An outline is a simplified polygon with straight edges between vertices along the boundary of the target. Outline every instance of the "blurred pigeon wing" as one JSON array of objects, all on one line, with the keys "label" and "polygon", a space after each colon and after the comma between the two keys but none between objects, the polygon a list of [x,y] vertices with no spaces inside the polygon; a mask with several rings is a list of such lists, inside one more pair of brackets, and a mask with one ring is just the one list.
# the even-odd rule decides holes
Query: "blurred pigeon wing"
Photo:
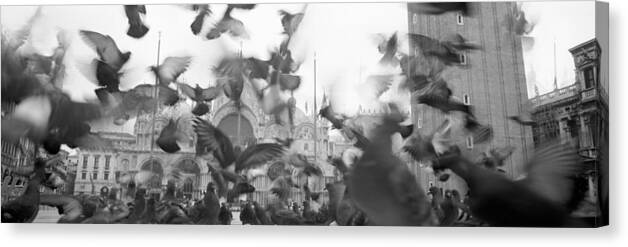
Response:
[{"label": "blurred pigeon wing", "polygon": [[564,205],[570,198],[573,184],[572,177],[578,175],[583,169],[581,162],[575,150],[567,145],[558,143],[552,143],[536,150],[534,158],[525,167],[527,174],[526,178],[520,181],[522,183],[546,198],[553,201]]},{"label": "blurred pigeon wing", "polygon": [[112,37],[95,32],[84,30],[80,31],[81,36],[85,42],[93,48],[104,62],[117,69],[119,69],[122,64],[121,50],[120,51]]},{"label": "blurred pigeon wing", "polygon": [[176,84],[180,87],[179,88],[183,93],[185,95],[189,98],[195,100],[197,100],[195,89],[188,85],[184,83],[178,83]]},{"label": "blurred pigeon wing", "polygon": [[215,99],[220,96],[220,95],[222,92],[218,86],[214,86],[216,87],[210,87],[207,89],[203,89],[202,94],[202,100],[206,101],[210,101]]},{"label": "blurred pigeon wing", "polygon": [[183,57],[169,57],[165,59],[163,63],[159,66],[158,73],[159,79],[162,84],[167,84],[175,81],[180,75],[186,71],[191,62],[191,57],[187,56]]},{"label": "blurred pigeon wing", "polygon": [[194,129],[198,137],[197,140],[197,155],[201,155],[207,152],[212,152],[220,162],[223,167],[224,168],[232,163],[236,160],[233,145],[228,137],[210,123],[197,117],[194,121]]},{"label": "blurred pigeon wing", "polygon": [[263,143],[250,146],[241,153],[236,162],[236,171],[255,168],[266,163],[283,155],[285,150],[283,146],[278,144],[272,143]]}]

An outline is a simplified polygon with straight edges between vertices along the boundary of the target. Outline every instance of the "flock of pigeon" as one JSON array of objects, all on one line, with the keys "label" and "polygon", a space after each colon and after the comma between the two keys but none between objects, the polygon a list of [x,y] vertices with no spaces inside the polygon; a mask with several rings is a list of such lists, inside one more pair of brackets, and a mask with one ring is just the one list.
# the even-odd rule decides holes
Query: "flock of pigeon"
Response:
[{"label": "flock of pigeon", "polygon": [[[195,87],[176,81],[191,63],[192,57],[167,57],[160,65],[148,67],[156,76],[158,83],[140,85],[127,91],[119,90],[121,69],[133,54],[121,50],[109,35],[82,29],[78,35],[99,54],[86,72],[96,77],[98,101],[81,103],[72,101],[60,88],[64,73],[63,57],[70,44],[64,31],[58,32],[59,45],[50,57],[24,52],[20,48],[29,38],[29,25],[14,33],[2,33],[2,104],[16,103],[15,111],[2,118],[2,138],[15,144],[25,137],[47,152],[47,157],[37,157],[31,166],[14,167],[15,173],[31,177],[23,195],[2,205],[2,222],[33,222],[41,205],[56,207],[61,217],[58,223],[198,224],[229,224],[231,215],[224,202],[234,202],[241,195],[256,191],[250,182],[258,176],[267,176],[272,180],[270,202],[265,206],[250,200],[242,204],[241,222],[253,225],[305,225],[476,226],[582,226],[570,213],[578,196],[573,179],[581,167],[575,151],[556,142],[538,149],[532,161],[525,165],[526,178],[511,180],[499,169],[513,151],[512,147],[494,148],[477,160],[464,156],[455,145],[452,129],[459,128],[467,135],[473,135],[476,142],[490,142],[493,136],[491,127],[480,123],[474,116],[472,107],[456,100],[441,74],[447,68],[461,63],[459,52],[483,49],[456,34],[442,41],[418,34],[407,34],[407,40],[419,51],[414,54],[404,54],[398,50],[400,35],[395,33],[383,39],[377,48],[383,54],[379,65],[402,68],[399,75],[371,75],[367,81],[376,99],[389,89],[393,78],[405,78],[398,88],[411,92],[413,104],[422,104],[438,109],[450,117],[432,133],[422,133],[412,125],[407,125],[397,105],[389,104],[385,115],[352,117],[334,112],[333,102],[328,102],[318,113],[355,145],[338,157],[329,157],[328,162],[343,174],[341,179],[322,188],[323,171],[295,148],[292,139],[278,139],[273,143],[253,143],[243,147],[232,143],[225,133],[203,118],[210,110],[207,103],[224,95],[240,108],[240,97],[246,83],[250,83],[264,112],[281,124],[292,125],[296,99],[281,97],[299,88],[302,79],[294,74],[299,68],[288,47],[305,13],[290,13],[280,10],[279,17],[284,29],[284,40],[267,61],[251,57],[227,56],[213,69],[218,78],[216,84],[208,88]],[[182,125],[191,123],[197,136],[196,155],[203,159],[218,161],[206,163],[212,178],[202,199],[192,203],[177,196],[182,176],[175,173],[169,178],[165,194],[161,199],[147,198],[145,185],[152,176],[148,171],[123,176],[117,181],[127,189],[124,194],[116,188],[96,195],[64,195],[40,193],[39,186],[56,187],[75,176],[57,168],[60,145],[93,149],[112,145],[91,132],[89,122],[108,120],[119,126],[142,112],[153,112],[158,106],[172,107],[188,99],[194,102],[193,119],[170,118],[155,142],[166,153],[179,152],[181,143],[189,143],[189,137],[180,129]],[[438,177],[446,181],[452,172],[466,182],[470,192],[463,198],[458,191],[431,187],[426,194],[393,147],[391,136],[399,135],[405,140],[402,150],[417,161],[429,163]],[[255,11],[255,4],[229,4],[221,19],[205,34],[205,39],[215,39],[226,34],[244,39],[249,38],[243,23],[230,15],[233,9]],[[471,16],[472,3],[416,3],[408,5],[413,11],[433,16],[455,11]],[[143,16],[150,14],[144,5],[128,5],[124,7],[129,25],[127,35],[140,40],[150,29],[143,21]],[[207,16],[214,14],[208,4],[185,7],[198,13],[190,27],[192,34],[200,35]],[[519,35],[529,26],[519,8],[511,30]],[[288,203],[291,192],[295,187],[305,194],[302,210]],[[522,115],[511,119],[525,125],[535,124]],[[329,200],[323,204],[322,190],[328,190]],[[39,10],[30,22],[39,17]]]}]

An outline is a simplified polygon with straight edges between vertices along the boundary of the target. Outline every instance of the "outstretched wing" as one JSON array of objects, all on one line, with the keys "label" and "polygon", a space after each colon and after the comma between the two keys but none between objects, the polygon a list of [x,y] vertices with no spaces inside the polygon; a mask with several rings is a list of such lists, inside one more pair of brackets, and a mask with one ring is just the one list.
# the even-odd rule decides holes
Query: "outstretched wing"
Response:
[{"label": "outstretched wing", "polygon": [[564,205],[570,200],[574,183],[572,178],[577,175],[582,171],[583,167],[575,149],[567,145],[556,142],[547,145],[536,150],[533,160],[526,164],[525,169],[527,173],[526,178],[519,181],[546,198],[553,201]]},{"label": "outstretched wing", "polygon": [[121,52],[112,37],[108,35],[104,35],[100,33],[86,30],[81,30],[80,34],[82,38],[89,46],[93,48],[104,62],[116,69],[120,69],[121,65],[123,64],[124,60],[121,56]]},{"label": "outstretched wing", "polygon": [[228,137],[221,131],[210,123],[200,118],[196,118],[194,121],[194,130],[197,135],[197,144],[196,151],[197,155],[203,155],[212,152],[223,168],[225,168],[235,161],[235,155],[232,143]]},{"label": "outstretched wing", "polygon": [[251,169],[264,164],[283,155],[285,151],[284,146],[274,143],[263,143],[250,146],[243,151],[240,155],[236,161],[236,171],[241,171],[247,169]]},{"label": "outstretched wing", "polygon": [[189,98],[194,100],[198,99],[196,97],[196,94],[194,88],[193,88],[187,84],[183,83],[178,83],[176,84],[180,87],[179,88],[183,93],[185,95]]},{"label": "outstretched wing", "polygon": [[165,59],[163,63],[159,66],[158,73],[159,79],[162,84],[167,84],[176,80],[182,73],[186,71],[191,62],[191,57],[187,56],[183,57],[169,57]]},{"label": "outstretched wing", "polygon": [[206,89],[203,89],[202,93],[202,97],[201,99],[205,101],[210,101],[215,99],[221,95],[222,91],[220,87],[218,86],[213,86],[215,87],[210,87]]}]

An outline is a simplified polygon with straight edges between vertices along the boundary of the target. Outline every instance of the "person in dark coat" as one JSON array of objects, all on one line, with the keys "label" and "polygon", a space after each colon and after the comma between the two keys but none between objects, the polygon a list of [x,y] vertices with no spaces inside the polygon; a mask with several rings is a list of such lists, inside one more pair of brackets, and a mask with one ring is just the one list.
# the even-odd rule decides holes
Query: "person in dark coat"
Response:
[{"label": "person in dark coat", "polygon": [[233,216],[231,212],[224,202],[222,204],[220,210],[219,216],[219,220],[222,225],[230,225],[233,218]]}]

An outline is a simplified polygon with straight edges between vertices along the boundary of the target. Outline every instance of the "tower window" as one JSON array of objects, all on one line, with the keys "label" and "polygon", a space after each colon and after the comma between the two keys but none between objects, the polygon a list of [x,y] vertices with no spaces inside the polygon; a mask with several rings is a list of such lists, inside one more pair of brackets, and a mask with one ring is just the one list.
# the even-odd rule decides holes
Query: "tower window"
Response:
[{"label": "tower window", "polygon": [[417,118],[417,124],[416,122],[417,128],[422,128],[422,120],[420,116]]},{"label": "tower window", "polygon": [[471,105],[470,100],[470,96],[468,94],[464,94],[463,99],[464,104],[467,105]]},{"label": "tower window", "polygon": [[412,17],[412,22],[413,24],[417,24],[418,20],[418,16],[415,12]]},{"label": "tower window", "polygon": [[595,83],[594,72],[593,67],[590,67],[584,70],[584,75],[585,89],[591,88],[593,87]]},{"label": "tower window", "polygon": [[466,147],[469,149],[473,149],[474,143],[473,138],[472,136],[468,136],[466,139]]},{"label": "tower window", "polygon": [[461,65],[467,65],[467,57],[465,53],[460,53],[459,56],[459,60]]},{"label": "tower window", "polygon": [[456,15],[456,20],[458,25],[464,25],[464,17],[461,12],[458,12]]}]

